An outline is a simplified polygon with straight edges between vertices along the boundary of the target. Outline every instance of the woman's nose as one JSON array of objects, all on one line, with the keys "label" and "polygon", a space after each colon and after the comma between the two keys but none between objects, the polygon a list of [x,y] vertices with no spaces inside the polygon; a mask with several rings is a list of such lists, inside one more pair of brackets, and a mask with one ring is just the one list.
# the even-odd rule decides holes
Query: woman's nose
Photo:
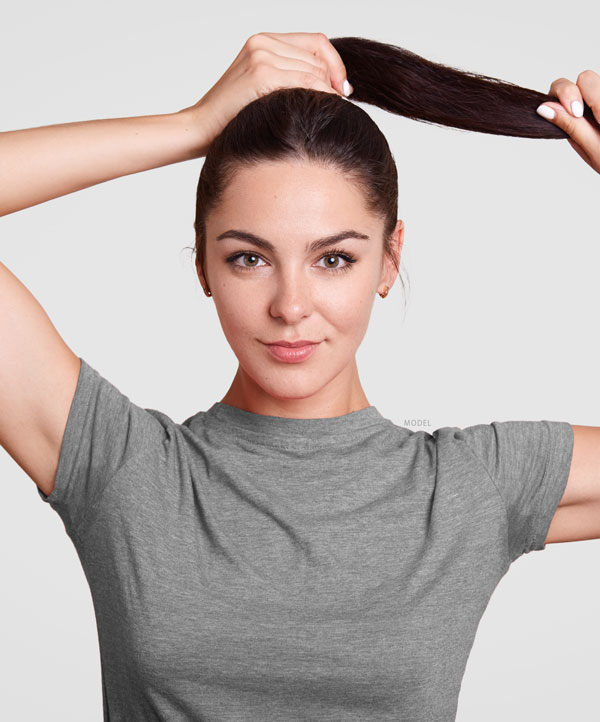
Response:
[{"label": "woman's nose", "polygon": [[277,279],[270,305],[270,312],[273,317],[280,317],[288,324],[297,323],[300,319],[309,315],[312,311],[312,301],[309,281],[301,273],[296,274],[286,274]]}]

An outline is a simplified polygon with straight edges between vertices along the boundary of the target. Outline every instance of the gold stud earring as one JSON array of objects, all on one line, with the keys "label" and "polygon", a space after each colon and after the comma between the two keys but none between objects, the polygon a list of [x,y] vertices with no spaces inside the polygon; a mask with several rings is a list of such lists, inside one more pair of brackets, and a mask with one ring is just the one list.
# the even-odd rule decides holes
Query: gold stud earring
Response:
[{"label": "gold stud earring", "polygon": [[386,286],[385,285],[384,290],[381,294],[381,291],[379,294],[381,298],[385,298],[388,294],[389,288]]}]

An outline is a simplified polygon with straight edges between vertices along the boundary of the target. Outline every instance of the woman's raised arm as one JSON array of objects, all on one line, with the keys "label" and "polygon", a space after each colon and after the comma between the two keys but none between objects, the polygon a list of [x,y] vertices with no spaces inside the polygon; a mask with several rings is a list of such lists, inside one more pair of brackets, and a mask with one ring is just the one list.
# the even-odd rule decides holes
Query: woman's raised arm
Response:
[{"label": "woman's raised arm", "polygon": [[6,215],[114,178],[202,156],[207,148],[200,116],[193,124],[185,112],[176,112],[160,115],[92,120],[0,132],[0,215]]},{"label": "woman's raised arm", "polygon": [[300,86],[330,92],[342,93],[346,70],[338,53],[323,33],[257,33],[248,39],[230,66],[216,84],[195,104],[176,112],[156,115],[83,121],[1,132],[0,140],[0,216],[26,208],[114,178],[203,156],[216,135],[249,102],[275,89]]}]

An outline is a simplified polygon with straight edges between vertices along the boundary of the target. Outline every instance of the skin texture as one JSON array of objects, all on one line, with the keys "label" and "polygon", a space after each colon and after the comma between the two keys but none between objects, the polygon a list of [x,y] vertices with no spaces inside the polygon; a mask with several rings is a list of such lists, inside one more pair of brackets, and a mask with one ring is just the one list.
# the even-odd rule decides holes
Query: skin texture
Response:
[{"label": "skin texture", "polygon": [[[211,212],[206,222],[207,239],[204,271],[196,266],[202,286],[210,289],[225,336],[240,363],[234,379],[222,402],[254,413],[295,418],[322,418],[343,415],[370,405],[360,383],[355,354],[366,332],[376,294],[392,287],[398,274],[391,259],[383,251],[383,221],[367,210],[362,192],[336,169],[308,161],[264,162],[237,172],[226,190],[221,204]],[[320,341],[311,357],[299,363],[285,363],[273,358],[264,343],[285,339]],[[369,240],[350,238],[309,253],[304,246],[318,238],[351,229],[368,236]],[[265,250],[245,240],[216,237],[232,228],[250,232],[274,244],[274,251]],[[405,225],[399,218],[392,236],[399,263]],[[336,249],[356,258],[353,264],[334,254]],[[248,254],[228,263],[226,259],[240,252]],[[347,266],[348,270],[330,270]]]}]

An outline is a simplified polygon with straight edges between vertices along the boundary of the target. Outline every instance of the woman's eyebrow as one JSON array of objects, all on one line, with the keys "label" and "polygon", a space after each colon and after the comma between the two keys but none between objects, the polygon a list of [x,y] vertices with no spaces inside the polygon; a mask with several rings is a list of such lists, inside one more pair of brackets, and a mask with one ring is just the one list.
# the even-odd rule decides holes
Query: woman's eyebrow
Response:
[{"label": "woman's eyebrow", "polygon": [[[363,240],[370,240],[369,236],[354,230],[350,229],[312,241],[306,245],[305,249],[307,253],[311,253],[349,238],[355,238]],[[215,239],[218,241],[227,237],[234,238],[251,243],[259,247],[272,252],[276,250],[274,245],[270,242],[252,233],[235,229],[230,229],[218,235]]]}]

